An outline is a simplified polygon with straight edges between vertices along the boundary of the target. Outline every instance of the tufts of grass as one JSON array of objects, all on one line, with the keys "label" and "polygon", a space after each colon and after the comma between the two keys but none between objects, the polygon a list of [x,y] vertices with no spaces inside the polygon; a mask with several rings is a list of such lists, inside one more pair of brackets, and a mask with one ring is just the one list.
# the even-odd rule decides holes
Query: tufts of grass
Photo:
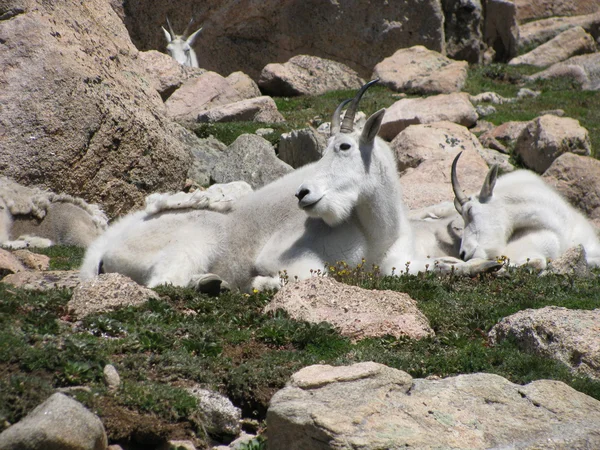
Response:
[{"label": "tufts of grass", "polygon": [[53,246],[45,248],[36,248],[31,250],[35,252],[50,257],[50,270],[73,270],[79,268],[83,260],[85,249],[73,246]]}]

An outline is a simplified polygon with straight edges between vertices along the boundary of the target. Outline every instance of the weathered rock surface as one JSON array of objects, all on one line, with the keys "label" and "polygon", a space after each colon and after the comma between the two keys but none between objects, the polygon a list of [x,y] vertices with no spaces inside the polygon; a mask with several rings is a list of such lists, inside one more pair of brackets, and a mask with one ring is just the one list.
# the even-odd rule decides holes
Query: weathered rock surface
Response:
[{"label": "weathered rock surface", "polygon": [[[368,290],[344,284],[327,277],[314,277],[309,279],[289,283],[277,292],[270,303],[265,307],[264,312],[274,312],[279,309],[283,309],[294,319],[315,323],[328,322],[343,335],[358,340],[369,337],[378,337],[389,335],[396,337],[404,336],[416,339],[432,336],[433,332],[426,317],[418,310],[416,302],[406,294],[387,290]],[[397,268],[399,272],[404,268]]]},{"label": "weathered rock surface", "polygon": [[479,140],[484,146],[497,149],[496,150],[503,151],[499,148],[496,148],[489,144],[497,140],[504,147],[504,153],[508,153],[507,147],[513,147],[520,135],[527,126],[529,122],[513,121],[508,121],[486,132],[479,136]]},{"label": "weathered rock surface", "polygon": [[197,121],[203,123],[212,122],[251,121],[251,122],[272,123],[285,122],[284,117],[280,114],[274,101],[270,96],[262,96],[254,98],[247,99],[221,106],[214,107],[198,114]]},{"label": "weathered rock surface", "polygon": [[104,380],[110,392],[116,392],[121,385],[121,380],[119,375],[115,367],[111,364],[107,364],[103,370],[103,374]]},{"label": "weathered rock surface", "polygon": [[308,55],[299,55],[282,64],[275,63],[267,64],[261,72],[258,82],[259,87],[265,94],[275,96],[320,95],[333,90],[343,90],[358,89],[365,83],[355,71],[343,64],[330,60]]},{"label": "weathered rock surface", "polygon": [[538,19],[555,16],[571,16],[587,14],[592,14],[600,9],[600,5],[594,0],[533,0],[514,0],[517,7],[517,16],[519,21],[527,21],[533,19]]},{"label": "weathered rock surface", "polygon": [[187,80],[169,97],[165,103],[167,110],[167,115],[172,118],[178,120],[195,121],[199,113],[212,108],[239,101],[243,99],[239,92],[222,76],[214,72],[206,72],[201,75]]},{"label": "weathered rock surface", "polygon": [[159,297],[157,293],[136,283],[129,278],[123,275],[115,273],[109,273],[107,274],[101,274],[94,278],[88,281],[82,282],[74,289],[72,297],[67,306],[72,315],[79,319],[94,313],[111,311],[128,306],[138,306],[144,303],[150,299],[158,299]]},{"label": "weathered rock surface", "polygon": [[248,75],[240,71],[229,74],[226,78],[227,82],[238,92],[243,99],[248,99],[261,96],[262,95],[258,86]]},{"label": "weathered rock surface", "polygon": [[199,427],[204,429],[213,436],[239,436],[240,430],[241,410],[233,405],[231,401],[224,395],[196,386],[185,389],[198,401],[197,411],[194,413],[195,419]]},{"label": "weathered rock surface", "polygon": [[557,189],[570,203],[578,208],[582,211],[600,228],[600,161],[594,158],[584,156],[580,156],[572,153],[565,153],[555,159],[551,166],[544,172],[543,177],[546,182]]},{"label": "weathered rock surface", "polygon": [[586,129],[581,126],[577,120],[570,118],[559,117],[552,115],[544,115],[529,122],[518,138],[513,152],[520,158],[526,167],[541,174],[548,169],[554,160],[564,153],[570,152],[581,155],[589,155],[591,151],[591,145],[589,135]]},{"label": "weathered rock surface", "polygon": [[405,205],[410,209],[416,209],[446,201],[454,201],[454,196],[451,185],[450,177],[452,161],[459,152],[463,152],[457,172],[463,190],[469,194],[479,192],[488,171],[488,167],[480,154],[482,147],[475,136],[464,127],[450,122],[440,122],[427,125],[413,125],[408,127],[393,140],[390,145],[396,156]]},{"label": "weathered rock surface", "polygon": [[10,274],[26,271],[27,269],[24,264],[20,261],[18,257],[11,252],[7,250],[0,248],[0,276],[4,276]]},{"label": "weathered rock surface", "polygon": [[600,51],[592,54],[582,55],[572,57],[565,61],[553,65],[547,69],[532,75],[529,78],[533,80],[540,79],[547,79],[566,76],[571,78],[579,84],[583,90],[600,90]]},{"label": "weathered rock surface", "polygon": [[54,289],[73,288],[79,285],[79,272],[75,270],[69,271],[24,271],[8,275],[1,280],[2,283],[13,285],[20,288],[34,290],[41,290],[45,291]]},{"label": "weathered rock surface", "polygon": [[3,143],[0,147],[0,172],[26,185],[39,184],[56,191],[84,197],[88,201],[102,204],[111,217],[142,203],[147,192],[157,190],[177,190],[183,185],[189,159],[189,150],[179,137],[186,132],[178,125],[166,120],[162,112],[164,108],[159,94],[150,83],[122,21],[106,1],[92,0],[83,3],[73,0],[56,3],[28,0],[19,2],[18,12],[8,20],[0,21],[1,52],[0,95],[0,133]]},{"label": "weathered rock surface", "polygon": [[288,133],[282,133],[278,147],[279,154],[279,158],[294,168],[297,168],[320,159],[327,144],[327,139],[323,134],[316,132],[312,127],[299,130],[294,130]]},{"label": "weathered rock surface", "polygon": [[464,61],[454,61],[437,52],[429,50],[421,45],[409,48],[397,50],[392,56],[386,58],[375,66],[372,78],[381,78],[380,83],[395,91],[422,94],[447,94],[461,91],[467,78],[468,63]]},{"label": "weathered rock surface", "polygon": [[48,270],[50,261],[49,257],[45,255],[34,253],[28,250],[22,249],[13,252],[14,256],[15,256],[28,268],[34,270],[39,270],[41,271]]},{"label": "weathered rock surface", "polygon": [[201,6],[194,0],[181,0],[176,7],[169,3],[157,3],[152,0],[125,2],[126,22],[135,45],[142,50],[164,48],[165,43],[160,28],[167,15],[175,28],[185,26],[192,15],[204,28],[194,47],[202,68],[225,74],[241,70],[256,80],[266,64],[284,62],[297,55],[312,55],[346,64],[365,78],[370,76],[374,65],[400,48],[421,45],[440,52],[444,50],[443,12],[439,0],[410,0],[405,3],[390,2],[376,6],[368,2],[350,3],[328,0],[318,2],[299,0],[268,0],[261,2],[230,0],[205,0]]},{"label": "weathered rock surface", "polygon": [[203,139],[198,139],[197,144],[191,149],[192,155],[192,162],[187,173],[187,178],[192,180],[200,186],[206,186],[210,184],[211,177],[210,174],[211,169],[217,162],[227,147],[226,145],[215,138],[211,136]]},{"label": "weathered rock surface", "polygon": [[600,309],[588,310],[573,310],[561,307],[549,306],[539,309],[530,309],[524,310],[503,319],[492,328],[489,335],[492,343],[499,343],[508,338],[516,340],[521,349],[546,357],[560,361],[569,367],[577,374],[600,379],[600,342],[597,337],[600,330]]},{"label": "weathered rock surface", "polygon": [[175,90],[181,86],[183,82],[192,77],[201,75],[205,71],[198,68],[194,68],[180,64],[167,54],[159,52],[155,50],[138,53],[138,57],[150,80],[152,87],[158,91],[163,101],[167,100]]},{"label": "weathered rock surface", "polygon": [[244,134],[237,138],[224,152],[222,156],[211,171],[213,181],[219,183],[226,183],[239,180],[248,182],[254,190],[293,170],[292,167],[277,158],[273,146],[266,140],[256,135]]},{"label": "weathered rock surface", "polygon": [[531,51],[523,55],[517,56],[509,61],[510,65],[526,64],[541,67],[545,67],[565,60],[573,56],[589,53],[594,53],[597,49],[594,38],[581,27],[577,26],[561,33],[547,42],[537,47]]},{"label": "weathered rock surface", "polygon": [[575,390],[561,382],[546,380],[534,381],[524,386],[513,384],[501,376],[490,374],[469,374],[438,380],[414,379],[404,372],[371,362],[365,362],[349,366],[335,367],[323,365],[309,366],[294,374],[286,387],[273,395],[267,415],[269,449],[276,450],[360,448],[364,449],[435,448],[474,449],[505,448],[580,448],[591,449],[600,445],[597,426],[600,420],[600,402]]},{"label": "weathered rock surface", "polygon": [[579,26],[596,39],[600,36],[600,11],[599,13],[570,17],[556,17],[524,23],[519,26],[519,48],[527,48],[542,44],[548,41],[564,31]]},{"label": "weathered rock surface", "polygon": [[562,275],[567,275],[573,277],[589,277],[591,274],[590,268],[587,262],[585,248],[581,244],[570,248],[559,257],[551,261],[546,272],[547,273],[552,273]]},{"label": "weathered rock surface", "polygon": [[512,0],[486,0],[486,10],[484,22],[484,43],[493,50],[494,55],[493,60],[499,62],[506,62],[518,55],[519,29],[517,19],[517,8],[515,4]]},{"label": "weathered rock surface", "polygon": [[445,18],[444,28],[446,40],[446,55],[456,60],[462,60],[472,63],[481,63],[483,56],[482,52],[484,47],[482,30],[483,26],[483,12],[481,0],[441,0]]},{"label": "weathered rock surface", "polygon": [[450,121],[468,127],[473,126],[478,118],[477,114],[466,93],[452,93],[420,98],[401,99],[388,108],[382,122],[379,135],[385,139],[390,141],[409,125],[425,124],[442,121]]},{"label": "weathered rock surface", "polygon": [[78,402],[63,394],[54,394],[28,414],[24,419],[10,427],[0,434],[0,447],[4,450],[24,450],[55,449],[84,450],[105,450],[107,446],[107,437],[101,420]]}]

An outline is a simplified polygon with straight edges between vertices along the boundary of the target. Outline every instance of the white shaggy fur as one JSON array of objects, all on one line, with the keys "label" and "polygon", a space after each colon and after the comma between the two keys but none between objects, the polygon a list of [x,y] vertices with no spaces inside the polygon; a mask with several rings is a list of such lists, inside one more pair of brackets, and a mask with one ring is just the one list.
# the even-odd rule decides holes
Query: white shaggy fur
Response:
[{"label": "white shaggy fur", "polygon": [[[420,224],[418,233],[414,233],[402,200],[400,184],[393,155],[386,143],[377,136],[385,110],[378,111],[369,118],[361,131],[353,131],[352,124],[358,101],[368,85],[356,95],[340,129],[339,116],[342,105],[336,110],[328,146],[321,160],[300,168],[237,201],[228,215],[204,211],[166,210],[157,215],[141,212],[126,217],[110,228],[106,234],[88,250],[81,272],[82,279],[89,279],[101,270],[120,272],[141,283],[151,286],[162,283],[199,287],[198,280],[214,273],[231,287],[246,291],[281,287],[280,271],[285,270],[290,280],[308,278],[314,271],[324,270],[326,265],[344,261],[350,265],[358,265],[364,257],[368,265],[377,264],[387,274],[403,272],[408,262],[411,273],[425,269],[429,263],[433,270],[434,257],[448,255],[445,247],[456,248],[458,240],[448,234],[447,242],[436,242],[436,236],[445,233],[453,217],[448,216],[435,225],[432,221]],[[449,258],[441,262],[446,267],[460,260]],[[415,236],[422,242],[415,242]]]},{"label": "white shaggy fur", "polygon": [[188,36],[189,28],[193,22],[193,18],[189,23],[182,35],[177,35],[173,30],[167,17],[169,32],[163,27],[161,27],[168,43],[166,50],[170,56],[182,65],[197,68],[199,67],[196,54],[192,47],[196,38],[202,29],[202,27],[190,35]]},{"label": "white shaggy fur", "polygon": [[73,245],[86,247],[107,228],[107,218],[97,205],[88,204],[83,199],[64,194],[57,194],[34,187],[23,186],[7,178],[0,177],[0,245],[11,248],[16,248],[48,246],[54,244]]},{"label": "white shaggy fur", "polygon": [[567,249],[582,244],[585,250],[588,263],[592,266],[600,266],[600,242],[593,225],[540,177],[532,172],[523,170],[513,172],[498,178],[497,166],[492,167],[489,172],[478,196],[466,197],[460,189],[456,175],[456,165],[460,153],[454,161],[452,169],[453,185],[456,197],[455,204],[464,221],[464,229],[460,251],[460,255],[463,260],[479,258],[491,259],[506,255],[513,265],[529,264],[540,269],[546,268],[548,258],[554,259],[562,255]]}]

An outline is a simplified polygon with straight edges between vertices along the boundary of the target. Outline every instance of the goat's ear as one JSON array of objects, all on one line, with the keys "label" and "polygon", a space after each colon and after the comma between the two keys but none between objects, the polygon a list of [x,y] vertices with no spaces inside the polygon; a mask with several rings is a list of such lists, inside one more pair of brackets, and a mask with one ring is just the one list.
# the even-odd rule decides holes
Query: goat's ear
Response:
[{"label": "goat's ear", "polygon": [[480,202],[486,202],[492,197],[498,174],[498,165],[494,164],[489,171],[483,184],[482,188],[480,192],[479,199]]},{"label": "goat's ear", "polygon": [[375,139],[379,131],[386,109],[381,109],[369,117],[361,133],[360,141],[364,144],[368,143],[372,143]]},{"label": "goat's ear", "polygon": [[202,29],[202,27],[200,28],[189,36],[186,40],[186,41],[190,46],[193,45],[196,38]]},{"label": "goat's ear", "polygon": [[161,27],[163,31],[167,41],[169,44],[172,40],[172,38],[169,32],[163,27]]}]

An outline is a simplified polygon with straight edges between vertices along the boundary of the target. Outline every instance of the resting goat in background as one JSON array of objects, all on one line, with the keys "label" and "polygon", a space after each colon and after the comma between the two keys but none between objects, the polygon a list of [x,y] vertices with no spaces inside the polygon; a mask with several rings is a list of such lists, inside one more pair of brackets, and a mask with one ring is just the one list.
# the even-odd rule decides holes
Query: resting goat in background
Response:
[{"label": "resting goat in background", "polygon": [[169,55],[182,65],[197,68],[199,67],[195,52],[192,47],[197,36],[202,29],[202,27],[190,35],[188,36],[189,29],[194,20],[192,18],[182,35],[176,35],[167,17],[168,31],[163,27],[161,27],[168,43],[167,48]]},{"label": "resting goat in background", "polygon": [[530,171],[520,170],[498,177],[498,166],[493,166],[489,171],[478,196],[467,197],[460,188],[456,172],[460,152],[452,163],[451,179],[455,197],[455,209],[463,216],[464,228],[459,257],[466,261],[478,258],[490,259],[506,256],[513,265],[528,264],[540,269],[546,268],[548,258],[554,259],[560,256],[568,249],[580,244],[584,247],[588,264],[592,266],[600,266],[600,242],[592,224],[537,175]]}]

